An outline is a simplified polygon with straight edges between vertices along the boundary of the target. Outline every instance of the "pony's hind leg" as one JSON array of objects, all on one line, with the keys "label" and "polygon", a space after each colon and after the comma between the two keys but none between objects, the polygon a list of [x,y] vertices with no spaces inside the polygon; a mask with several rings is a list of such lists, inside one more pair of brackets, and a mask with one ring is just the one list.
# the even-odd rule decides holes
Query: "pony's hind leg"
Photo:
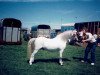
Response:
[{"label": "pony's hind leg", "polygon": [[34,57],[37,52],[38,52],[38,48],[36,51],[35,49],[31,55],[29,63],[31,66],[33,61],[34,63]]}]

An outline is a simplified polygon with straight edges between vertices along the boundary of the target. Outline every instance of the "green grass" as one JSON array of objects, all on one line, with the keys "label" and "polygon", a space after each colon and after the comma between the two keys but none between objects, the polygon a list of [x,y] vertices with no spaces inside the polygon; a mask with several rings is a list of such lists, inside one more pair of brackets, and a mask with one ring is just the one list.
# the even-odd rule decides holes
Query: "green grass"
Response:
[{"label": "green grass", "polygon": [[64,65],[62,66],[61,67],[58,63],[59,53],[57,52],[50,52],[41,50],[36,54],[35,59],[36,62],[32,65],[30,66],[27,62],[27,42],[23,41],[23,44],[21,45],[12,45],[0,46],[0,75],[100,75],[100,47],[97,47],[96,52],[96,64],[93,66],[92,66],[88,63],[82,63],[78,60],[80,59],[73,59],[73,57],[78,58],[82,58],[84,54],[84,48],[75,46],[72,46],[68,45],[64,51],[63,55]]}]

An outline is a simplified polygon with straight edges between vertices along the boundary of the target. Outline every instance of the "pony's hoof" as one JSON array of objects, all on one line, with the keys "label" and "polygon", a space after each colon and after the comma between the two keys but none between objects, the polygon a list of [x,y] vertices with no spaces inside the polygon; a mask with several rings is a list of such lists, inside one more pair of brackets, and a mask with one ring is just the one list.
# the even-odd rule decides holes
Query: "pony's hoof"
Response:
[{"label": "pony's hoof", "polygon": [[63,66],[63,63],[60,63],[61,66]]},{"label": "pony's hoof", "polygon": [[62,66],[63,66],[63,64],[59,64]]},{"label": "pony's hoof", "polygon": [[29,64],[32,65],[32,62],[29,61]]},{"label": "pony's hoof", "polygon": [[31,65],[32,65],[32,63],[28,63]]}]

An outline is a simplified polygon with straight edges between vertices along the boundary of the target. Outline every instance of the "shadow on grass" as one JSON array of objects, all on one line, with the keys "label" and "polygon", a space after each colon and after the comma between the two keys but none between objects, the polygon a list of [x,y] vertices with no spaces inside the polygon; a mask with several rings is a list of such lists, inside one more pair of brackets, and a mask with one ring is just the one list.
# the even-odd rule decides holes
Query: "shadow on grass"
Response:
[{"label": "shadow on grass", "polygon": [[[84,59],[85,58],[77,57],[71,57],[75,60],[76,60],[80,61]],[[89,59],[86,61],[89,63],[91,63],[91,60]]]},{"label": "shadow on grass", "polygon": [[84,59],[80,57],[71,57],[74,59],[80,61]]},{"label": "shadow on grass", "polygon": [[[33,63],[43,62],[47,63],[52,62],[60,64],[59,63],[59,58],[54,58],[52,59],[35,59]],[[66,58],[62,58],[62,61],[72,61]],[[26,61],[29,62],[29,61],[30,60]]]}]

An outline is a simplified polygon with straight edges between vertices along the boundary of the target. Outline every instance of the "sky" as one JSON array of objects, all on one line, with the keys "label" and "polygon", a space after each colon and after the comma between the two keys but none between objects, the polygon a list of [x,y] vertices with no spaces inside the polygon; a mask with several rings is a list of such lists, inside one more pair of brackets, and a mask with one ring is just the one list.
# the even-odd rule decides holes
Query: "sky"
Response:
[{"label": "sky", "polygon": [[53,28],[58,28],[62,25],[68,23],[86,22],[91,21],[100,21],[100,0],[0,0],[0,19],[5,18],[14,18],[19,19],[22,23],[22,27],[29,28],[35,25],[44,24],[50,25],[52,29]]}]

